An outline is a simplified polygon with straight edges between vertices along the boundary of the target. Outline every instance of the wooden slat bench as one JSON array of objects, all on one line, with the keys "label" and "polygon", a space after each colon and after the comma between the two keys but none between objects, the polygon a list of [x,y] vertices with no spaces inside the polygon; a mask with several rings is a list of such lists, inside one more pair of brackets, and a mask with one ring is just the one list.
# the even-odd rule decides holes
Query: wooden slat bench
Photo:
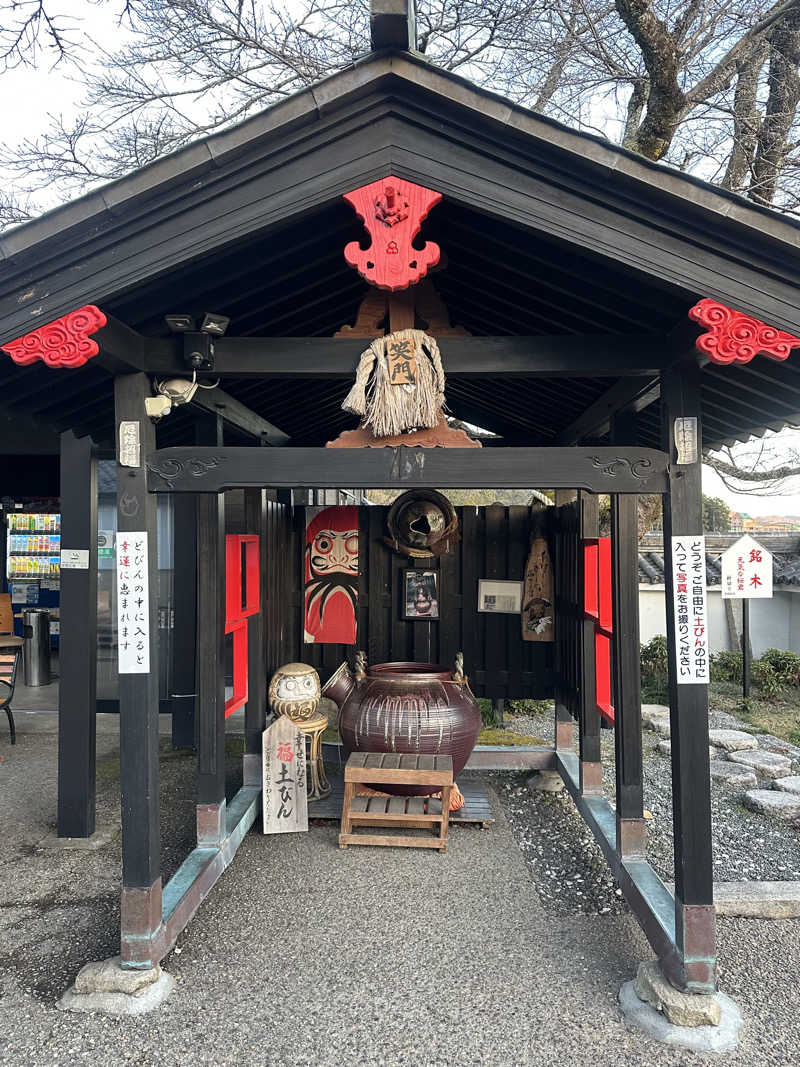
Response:
[{"label": "wooden slat bench", "polygon": [[[350,755],[345,768],[345,787],[339,844],[342,849],[352,844],[365,845],[436,848],[445,853],[447,846],[450,794],[453,783],[452,757],[444,756],[360,752]],[[441,801],[425,797],[358,797],[354,795],[359,784],[377,787],[384,785],[431,786],[442,792]],[[434,838],[352,833],[353,826],[408,828],[434,828],[439,824],[439,835]]]}]

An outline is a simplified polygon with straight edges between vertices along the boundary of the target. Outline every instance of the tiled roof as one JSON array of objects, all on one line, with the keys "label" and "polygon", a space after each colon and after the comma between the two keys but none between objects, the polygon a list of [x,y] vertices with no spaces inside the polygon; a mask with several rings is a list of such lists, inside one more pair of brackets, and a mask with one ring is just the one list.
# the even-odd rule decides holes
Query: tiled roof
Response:
[{"label": "tiled roof", "polygon": [[[782,585],[800,586],[800,553],[788,553],[786,554],[773,554],[773,582],[775,586]],[[640,584],[664,584],[664,560],[661,552],[649,550],[639,553],[638,559]],[[721,585],[721,567],[719,554],[706,554],[707,584],[712,587]]]}]

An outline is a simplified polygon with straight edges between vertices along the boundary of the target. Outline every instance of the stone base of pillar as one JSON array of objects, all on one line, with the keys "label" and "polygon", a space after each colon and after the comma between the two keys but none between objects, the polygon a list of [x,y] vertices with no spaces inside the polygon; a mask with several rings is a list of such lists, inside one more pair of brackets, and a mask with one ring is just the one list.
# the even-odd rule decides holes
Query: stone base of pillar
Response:
[{"label": "stone base of pillar", "polygon": [[78,974],[73,985],[69,987],[57,1003],[58,1008],[64,1010],[115,1015],[139,1015],[151,1011],[165,1001],[174,987],[174,979],[158,966],[145,970],[134,970],[122,966],[120,956],[86,964]]},{"label": "stone base of pillar", "polygon": [[725,1053],[738,1048],[743,1020],[741,1013],[735,1002],[722,993],[698,995],[677,990],[665,978],[657,961],[640,964],[636,980],[624,984],[619,993],[620,1007],[626,1020],[652,1037],[666,1044],[699,1052]]}]

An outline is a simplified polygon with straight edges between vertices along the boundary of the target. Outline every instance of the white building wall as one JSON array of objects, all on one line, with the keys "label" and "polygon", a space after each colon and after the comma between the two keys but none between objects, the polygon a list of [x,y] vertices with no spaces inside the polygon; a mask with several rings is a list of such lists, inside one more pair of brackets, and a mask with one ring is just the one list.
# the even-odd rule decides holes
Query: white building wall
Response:
[{"label": "white building wall", "polygon": [[[754,656],[759,658],[769,647],[800,653],[800,589],[776,587],[773,599],[750,600],[750,619],[751,641]],[[644,644],[657,635],[666,633],[666,616],[664,586],[641,584],[639,597],[640,613],[640,640]],[[709,591],[708,607],[710,650],[714,652],[731,649],[725,607],[720,588],[711,587]],[[737,632],[741,632],[741,603],[733,601]]]}]

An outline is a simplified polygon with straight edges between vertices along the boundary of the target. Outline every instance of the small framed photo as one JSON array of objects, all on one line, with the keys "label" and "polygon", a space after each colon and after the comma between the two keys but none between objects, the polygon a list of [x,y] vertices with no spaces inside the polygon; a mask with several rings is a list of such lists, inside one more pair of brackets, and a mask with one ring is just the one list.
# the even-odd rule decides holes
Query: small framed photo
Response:
[{"label": "small framed photo", "polygon": [[480,579],[478,583],[478,611],[485,613],[496,613],[519,614],[521,611],[523,583],[518,581]]},{"label": "small framed photo", "polygon": [[439,573],[435,570],[422,570],[404,569],[403,574],[403,618],[407,620],[439,620]]}]

